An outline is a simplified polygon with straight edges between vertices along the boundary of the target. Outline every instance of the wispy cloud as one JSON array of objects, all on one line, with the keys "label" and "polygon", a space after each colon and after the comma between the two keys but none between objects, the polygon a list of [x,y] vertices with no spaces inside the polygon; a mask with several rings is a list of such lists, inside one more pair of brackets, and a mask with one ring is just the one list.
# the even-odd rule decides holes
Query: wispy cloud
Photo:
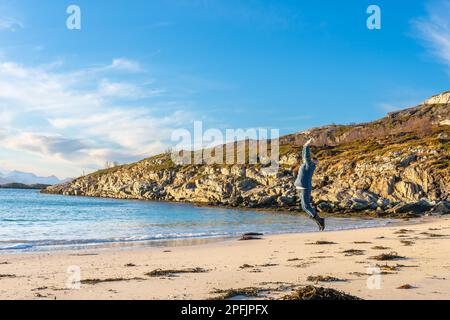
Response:
[{"label": "wispy cloud", "polygon": [[442,1],[436,1],[432,2],[427,5],[427,16],[414,20],[413,23],[414,27],[418,34],[432,54],[438,58],[443,63],[450,67],[450,1],[446,0]]},{"label": "wispy cloud", "polygon": [[107,161],[129,162],[163,151],[168,145],[172,130],[193,119],[192,114],[179,105],[175,108],[165,109],[163,101],[154,100],[164,94],[165,90],[156,86],[153,79],[144,76],[145,80],[115,80],[120,72],[120,78],[127,79],[126,74],[146,71],[138,62],[125,59],[115,59],[108,65],[63,72],[59,71],[60,63],[32,67],[12,62],[0,62],[0,143],[1,147],[16,152],[26,152],[53,162],[61,161],[71,166],[78,173],[83,169],[95,169],[100,167]]},{"label": "wispy cloud", "polygon": [[24,23],[15,18],[11,17],[6,17],[0,16],[0,31],[4,30],[11,31],[16,31],[16,30],[24,28]]},{"label": "wispy cloud", "polygon": [[114,59],[111,64],[104,69],[117,70],[132,72],[142,72],[143,70],[142,66],[138,63],[138,62],[122,58],[117,58],[119,59]]}]

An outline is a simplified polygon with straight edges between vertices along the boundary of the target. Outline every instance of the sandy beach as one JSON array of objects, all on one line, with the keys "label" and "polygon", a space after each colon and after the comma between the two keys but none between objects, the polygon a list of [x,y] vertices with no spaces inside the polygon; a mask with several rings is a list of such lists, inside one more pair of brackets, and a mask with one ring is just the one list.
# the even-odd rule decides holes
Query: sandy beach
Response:
[{"label": "sandy beach", "polygon": [[[257,298],[270,298],[279,299],[298,287],[312,285],[333,288],[364,299],[450,299],[450,217],[420,219],[386,227],[333,232],[263,236],[261,240],[240,241],[236,239],[191,246],[151,247],[132,249],[87,250],[74,252],[9,255],[0,255],[0,299],[198,299],[213,299],[221,297],[228,292],[219,290],[233,289],[245,292],[257,292]],[[79,267],[81,278],[80,288],[76,290],[76,275],[74,281],[69,280]],[[389,254],[379,261],[380,255],[392,253],[402,257],[391,260]],[[68,288],[72,281],[75,287]],[[377,272],[381,272],[378,279]]]}]

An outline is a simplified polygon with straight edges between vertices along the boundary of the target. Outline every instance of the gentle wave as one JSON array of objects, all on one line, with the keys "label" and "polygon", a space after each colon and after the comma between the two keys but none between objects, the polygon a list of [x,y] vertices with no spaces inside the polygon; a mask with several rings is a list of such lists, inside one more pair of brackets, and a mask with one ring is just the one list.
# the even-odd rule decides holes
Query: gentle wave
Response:
[{"label": "gentle wave", "polygon": [[0,251],[11,250],[21,250],[41,247],[60,246],[73,246],[94,245],[98,244],[121,243],[140,242],[153,241],[172,240],[183,239],[202,238],[225,237],[232,237],[238,234],[234,234],[219,232],[214,233],[196,233],[174,234],[160,234],[152,236],[134,236],[122,238],[102,239],[87,239],[65,240],[37,240],[14,244],[18,240],[6,241],[0,241]]},{"label": "gentle wave", "polygon": [[4,251],[9,250],[22,250],[29,249],[33,248],[33,245],[29,244],[18,244],[9,246],[1,247],[0,246],[0,250]]}]

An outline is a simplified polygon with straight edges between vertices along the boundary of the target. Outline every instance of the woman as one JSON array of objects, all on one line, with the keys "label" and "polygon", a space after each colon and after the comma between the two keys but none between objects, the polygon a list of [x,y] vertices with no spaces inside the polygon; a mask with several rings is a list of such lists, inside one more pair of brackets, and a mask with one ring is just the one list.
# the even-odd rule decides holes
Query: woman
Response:
[{"label": "woman", "polygon": [[299,192],[301,203],[303,210],[316,222],[321,232],[325,229],[325,219],[321,218],[313,207],[311,201],[312,183],[312,179],[314,172],[316,169],[316,164],[311,160],[310,149],[310,144],[314,141],[311,139],[304,145],[303,152],[303,159],[304,163],[299,170],[298,176],[295,182],[295,186]]}]

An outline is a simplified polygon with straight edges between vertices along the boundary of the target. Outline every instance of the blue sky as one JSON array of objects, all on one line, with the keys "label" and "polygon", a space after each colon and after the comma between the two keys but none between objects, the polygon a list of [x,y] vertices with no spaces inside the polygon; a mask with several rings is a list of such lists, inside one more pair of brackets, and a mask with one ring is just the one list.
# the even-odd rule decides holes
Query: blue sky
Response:
[{"label": "blue sky", "polygon": [[[16,169],[45,175],[74,176],[102,167],[105,161],[128,162],[160,152],[169,147],[171,132],[177,128],[192,129],[194,120],[203,120],[205,128],[279,128],[283,134],[332,123],[344,124],[374,120],[393,110],[417,104],[434,94],[450,89],[450,0],[412,1],[372,0],[324,1],[182,0],[160,1],[147,0],[109,1],[16,0],[0,0],[0,171]],[[71,4],[77,4],[82,10],[82,30],[66,29],[66,8]],[[382,9],[382,30],[368,30],[366,9],[373,3]]]}]

